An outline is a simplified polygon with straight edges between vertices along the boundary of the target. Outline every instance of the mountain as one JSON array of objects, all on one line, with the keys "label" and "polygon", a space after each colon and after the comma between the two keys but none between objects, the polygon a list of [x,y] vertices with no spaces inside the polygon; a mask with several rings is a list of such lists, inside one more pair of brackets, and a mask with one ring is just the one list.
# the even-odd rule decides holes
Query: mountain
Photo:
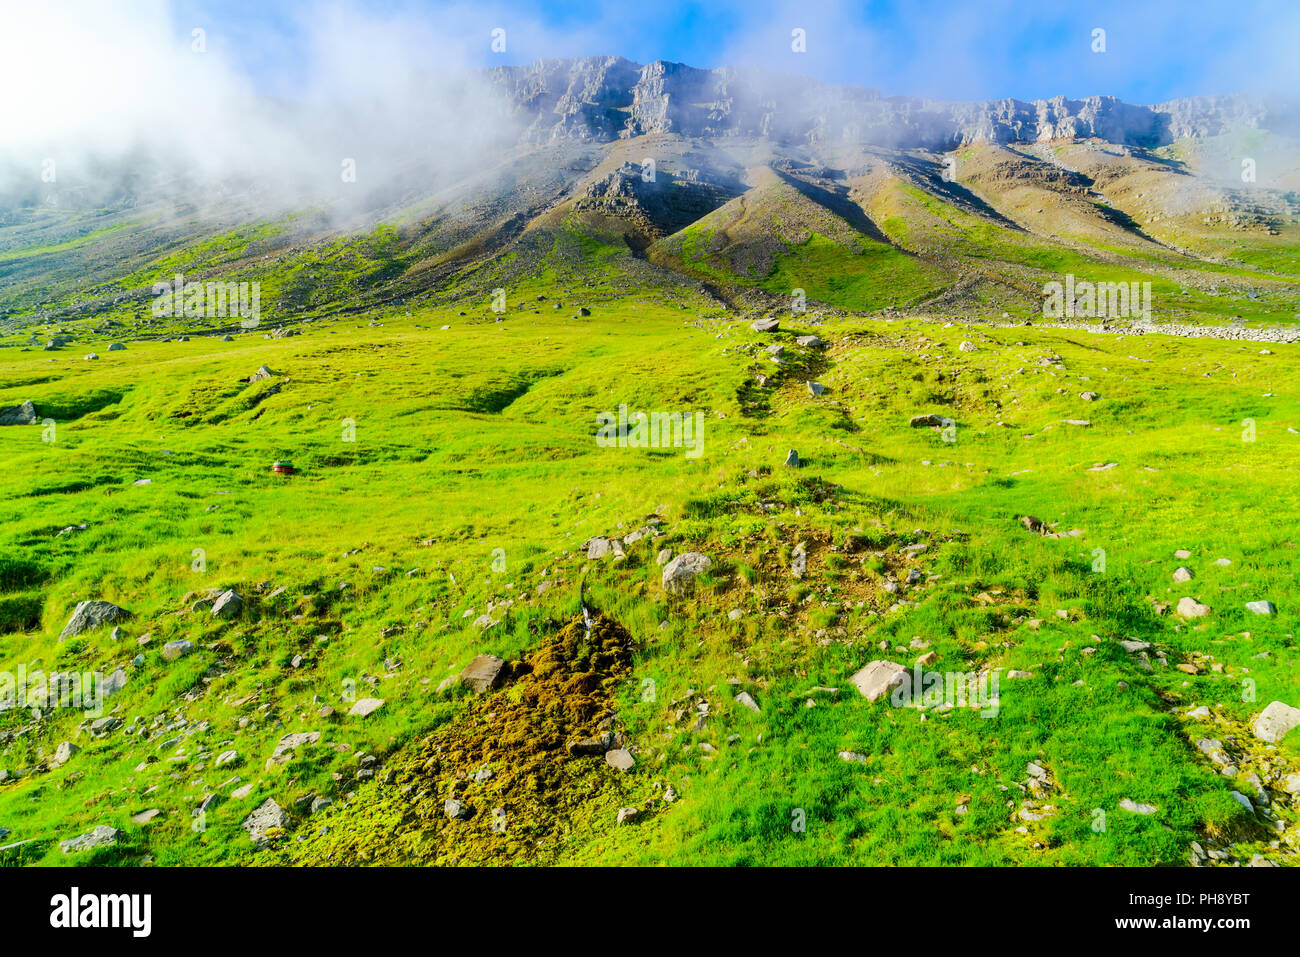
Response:
[{"label": "mountain", "polygon": [[[392,161],[392,173],[360,188],[341,184],[290,206],[257,179],[210,182],[139,155],[98,166],[96,176],[48,187],[10,188],[0,206],[0,303],[7,328],[95,318],[147,329],[153,284],[180,272],[193,280],[259,281],[266,322],[448,297],[469,303],[538,270],[589,273],[595,263],[621,262],[614,283],[691,284],[738,308],[764,309],[797,294],[825,308],[939,310],[1030,317],[1041,307],[1043,286],[1065,271],[1098,280],[1156,283],[1167,319],[1236,310],[1215,300],[1219,288],[1250,294],[1262,321],[1291,321],[1300,229],[1300,115],[1293,100],[1243,95],[1200,97],[1141,107],[1109,97],[957,103],[898,97],[750,69],[703,69],[660,61],[642,65],[617,57],[592,57],[496,68],[477,78],[492,91],[499,142],[478,148],[471,164],[413,151]],[[286,124],[293,108],[276,104]]]}]

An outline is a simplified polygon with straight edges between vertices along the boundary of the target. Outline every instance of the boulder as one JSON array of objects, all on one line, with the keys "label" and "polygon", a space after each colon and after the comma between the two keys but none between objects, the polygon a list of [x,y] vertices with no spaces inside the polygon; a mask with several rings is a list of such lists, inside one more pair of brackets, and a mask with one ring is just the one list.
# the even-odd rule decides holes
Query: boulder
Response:
[{"label": "boulder", "polygon": [[74,755],[80,751],[80,748],[68,741],[63,741],[57,747],[51,763],[57,766],[60,766],[68,762]]},{"label": "boulder", "polygon": [[506,663],[503,659],[487,654],[479,654],[461,673],[461,681],[469,686],[477,695],[500,686],[504,682],[506,675]]},{"label": "boulder", "polygon": [[665,565],[662,574],[662,587],[668,594],[683,594],[689,591],[697,575],[706,571],[712,567],[714,561],[706,555],[698,552],[689,552],[677,556]]},{"label": "boulder", "polygon": [[758,320],[751,324],[751,328],[754,332],[763,333],[769,333],[776,332],[779,328],[779,319],[769,317],[764,319]]},{"label": "boulder", "polygon": [[211,611],[212,616],[224,619],[229,619],[238,615],[242,610],[245,603],[241,596],[232,590],[225,590],[213,603]]},{"label": "boulder", "polygon": [[790,449],[783,464],[787,467],[797,468],[801,468],[801,462],[797,450]]},{"label": "boulder", "polygon": [[0,426],[34,424],[37,420],[37,412],[32,402],[28,400],[17,406],[0,408]]},{"label": "boulder", "polygon": [[1270,601],[1265,600],[1246,602],[1246,609],[1258,615],[1270,616],[1276,613],[1276,606]]},{"label": "boulder", "polygon": [[815,349],[823,349],[824,343],[820,338],[815,335],[805,335],[796,338],[797,344],[804,347]]},{"label": "boulder", "polygon": [[1209,614],[1212,609],[1208,606],[1200,603],[1190,597],[1185,597],[1180,599],[1177,605],[1177,613],[1184,618],[1196,618],[1203,617]]},{"label": "boulder", "polygon": [[348,713],[351,716],[366,717],[383,707],[385,703],[385,699],[375,698],[364,698],[356,701]]},{"label": "boulder", "polygon": [[164,661],[173,661],[185,656],[193,652],[195,648],[194,644],[187,640],[178,640],[164,644],[161,655]]},{"label": "boulder", "polygon": [[91,600],[78,603],[73,614],[65,626],[59,637],[60,642],[102,625],[116,622],[130,617],[130,613],[110,602],[99,600]]},{"label": "boulder", "polygon": [[124,344],[119,342],[114,342],[116,343],[111,343],[108,347],[108,351],[124,351],[126,348]]},{"label": "boulder", "polygon": [[870,701],[875,701],[889,693],[897,686],[910,682],[908,671],[904,666],[888,660],[876,660],[869,663],[850,678],[850,682]]},{"label": "boulder", "polygon": [[255,845],[262,846],[273,836],[269,833],[274,830],[285,830],[290,822],[287,814],[272,798],[268,798],[245,819],[241,825]]},{"label": "boulder", "polygon": [[249,383],[255,382],[268,379],[277,375],[265,365],[261,365],[249,378]]},{"label": "boulder", "polygon": [[92,849],[115,845],[120,835],[120,831],[107,825],[99,825],[90,832],[58,843],[63,854],[70,854]]},{"label": "boulder", "polygon": [[286,734],[279,739],[271,757],[267,762],[267,767],[287,763],[295,754],[296,748],[317,743],[321,737],[320,732],[295,732]]},{"label": "boulder", "polygon": [[909,422],[910,426],[914,428],[931,427],[939,427],[943,425],[944,418],[938,414],[929,413],[912,416]]},{"label": "boulder", "polygon": [[1300,709],[1288,705],[1276,699],[1267,706],[1254,722],[1253,729],[1256,736],[1267,743],[1279,743],[1293,729],[1300,725]]}]

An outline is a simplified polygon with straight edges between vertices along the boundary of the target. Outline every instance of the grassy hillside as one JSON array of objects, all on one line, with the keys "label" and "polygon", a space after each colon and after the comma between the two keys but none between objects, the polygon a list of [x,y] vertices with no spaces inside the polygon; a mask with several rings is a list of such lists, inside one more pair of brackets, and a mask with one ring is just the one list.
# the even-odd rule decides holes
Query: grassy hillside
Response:
[{"label": "grassy hillside", "polygon": [[[456,862],[1188,864],[1196,846],[1232,861],[1294,861],[1300,838],[1288,777],[1300,771],[1300,731],[1270,747],[1249,726],[1272,700],[1300,706],[1294,639],[1298,560],[1289,530],[1300,506],[1291,476],[1300,464],[1294,347],[1068,331],[790,315],[772,335],[693,292],[615,283],[622,259],[594,257],[583,286],[569,272],[511,287],[504,315],[473,299],[300,324],[292,337],[131,341],[119,352],[89,330],[64,351],[0,349],[0,406],[31,399],[45,424],[0,427],[4,461],[2,666],[123,673],[126,685],[105,703],[110,728],[66,707],[0,713],[0,815],[11,863],[65,862],[57,843],[105,823],[122,831],[116,845],[74,856],[78,864]],[[900,707],[863,698],[847,679],[872,660],[915,663],[927,671],[999,674],[996,717],[958,706]],[[597,413],[628,411],[702,413],[703,450],[599,446]],[[112,600],[133,617],[61,643],[57,638],[78,600]],[[683,595],[665,593],[657,553],[704,552],[714,563]],[[503,686],[480,695],[452,679],[482,652],[513,665]],[[635,765],[625,772],[565,745],[600,733],[621,734]],[[287,813],[260,851],[240,825],[269,797]],[[233,587],[247,606],[229,621],[214,617],[203,598]],[[638,531],[621,555],[587,558],[586,541]],[[818,282],[812,254],[784,266],[807,289]],[[1218,740],[1233,766],[1224,774],[1197,742]],[[1205,618],[1183,619],[1174,609],[1187,596],[1211,607]],[[578,605],[582,580],[599,621],[588,635]],[[366,718],[347,713],[363,697],[385,702]],[[184,639],[194,650],[167,661],[162,646]],[[910,427],[922,412],[949,418],[951,425]],[[320,735],[275,755],[286,734]],[[297,475],[271,474],[274,460],[292,460]],[[1274,616],[1246,610],[1257,599],[1275,603]],[[80,750],[52,761],[65,740]],[[794,341],[815,332],[826,348]],[[264,364],[273,378],[245,381]],[[804,467],[781,465],[794,448]]]}]

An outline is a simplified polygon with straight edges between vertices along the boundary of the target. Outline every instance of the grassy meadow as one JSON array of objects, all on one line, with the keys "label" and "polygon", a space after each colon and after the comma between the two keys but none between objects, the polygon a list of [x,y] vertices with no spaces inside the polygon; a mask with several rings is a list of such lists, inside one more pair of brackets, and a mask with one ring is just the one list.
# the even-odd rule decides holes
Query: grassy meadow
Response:
[{"label": "grassy meadow", "polygon": [[[771,335],[693,293],[540,280],[510,286],[504,314],[483,303],[403,307],[300,323],[297,335],[129,339],[119,352],[87,333],[64,350],[0,349],[0,406],[32,400],[43,423],[1,428],[0,670],[123,673],[127,683],[103,705],[121,723],[101,735],[73,708],[0,712],[0,863],[68,863],[59,842],[105,824],[122,830],[117,845],[72,856],[82,864],[417,863],[862,864],[1189,864],[1195,845],[1243,862],[1258,854],[1287,863],[1300,848],[1295,804],[1243,805],[1300,766],[1300,731],[1268,747],[1248,727],[1271,700],[1300,706],[1296,651],[1300,363],[1294,346],[1076,331],[786,312]],[[554,707],[541,655],[575,619],[583,578],[587,603],[630,639],[590,694],[628,741],[633,769],[531,745],[539,708]],[[912,663],[930,652],[927,670],[1000,675],[996,717],[971,708],[901,707],[861,697],[848,678],[873,659]],[[598,446],[597,413],[628,410],[703,412],[703,451]],[[452,679],[480,652],[524,663],[532,678],[478,696]],[[666,595],[656,554],[704,552],[714,563],[687,595]],[[133,617],[60,643],[58,635],[79,600],[111,600]],[[240,825],[270,797],[290,820],[259,849]],[[585,542],[657,526],[622,555],[588,560]],[[231,587],[247,602],[241,615],[221,621],[195,602]],[[1223,740],[1235,773],[1222,773],[1195,742]],[[296,731],[321,735],[274,763],[277,741]],[[436,813],[453,792],[475,812],[464,819]],[[1175,609],[1189,595],[1212,610],[1187,621]],[[385,701],[368,717],[347,714],[359,697]],[[195,650],[169,662],[162,646],[185,639]],[[947,427],[911,427],[924,412],[948,418]],[[585,711],[562,728],[596,735]],[[79,748],[65,763],[50,762],[62,741]],[[1259,599],[1276,604],[1274,616],[1245,609]],[[615,823],[621,807],[640,809],[633,824]],[[575,637],[563,654],[587,655]]]}]

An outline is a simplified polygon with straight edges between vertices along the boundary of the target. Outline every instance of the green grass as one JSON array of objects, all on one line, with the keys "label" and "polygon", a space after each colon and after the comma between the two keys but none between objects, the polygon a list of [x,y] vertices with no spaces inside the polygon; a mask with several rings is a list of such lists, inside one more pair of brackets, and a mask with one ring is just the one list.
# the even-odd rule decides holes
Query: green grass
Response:
[{"label": "green grass", "polygon": [[[318,823],[346,828],[400,799],[382,778],[425,735],[463,720],[473,697],[437,687],[484,650],[516,661],[573,615],[585,565],[590,599],[636,639],[631,675],[615,688],[616,710],[639,759],[614,792],[596,787],[550,861],[693,864],[1185,864],[1191,842],[1214,834],[1266,852],[1270,833],[1228,795],[1249,785],[1218,775],[1194,749],[1195,737],[1237,735],[1269,700],[1300,704],[1294,642],[1300,561],[1289,532],[1300,509],[1295,347],[1198,340],[1097,337],[1062,330],[967,328],[849,318],[779,333],[792,362],[766,391],[766,414],[741,405],[754,372],[776,372],[745,320],[720,318],[706,301],[531,282],[508,296],[591,303],[589,319],[545,308],[484,322],[445,306],[310,324],[296,338],[135,342],[90,364],[80,354],[0,351],[1,403],[30,400],[57,425],[5,428],[0,583],[0,665],[127,672],[127,688],[107,704],[124,726],[94,741],[71,710],[0,714],[1,820],[29,863],[63,862],[56,843],[105,822],[124,829],[122,844],[84,863],[226,864],[260,860],[239,824],[268,796],[292,811],[297,834],[318,828],[294,802],[322,794],[337,803]],[[997,718],[866,703],[847,678],[875,657],[912,664],[914,636],[928,642],[941,670],[1025,669],[1033,678],[1003,681]],[[598,448],[596,412],[630,410],[704,412],[704,451]],[[782,282],[869,298],[890,281],[887,268],[838,276],[817,241],[777,267]],[[654,556],[663,547],[706,551],[718,563],[692,596],[665,597]],[[111,599],[134,613],[119,644],[104,629],[60,645],[56,638],[77,600]],[[1029,825],[1017,819],[1029,760],[1051,769],[1054,813]],[[623,534],[660,516],[666,535],[629,546],[626,560],[585,560],[587,537]],[[227,624],[185,609],[205,589],[231,586],[252,600],[247,614]],[[323,737],[285,765],[264,766],[281,735],[312,729]],[[1116,643],[1126,637],[1155,642],[1171,663],[1146,671]],[[1198,624],[1153,611],[1190,593],[1215,609]],[[63,739],[83,747],[66,766],[13,779],[15,769],[38,767]],[[956,420],[955,435],[907,426],[910,415],[935,410]],[[1015,520],[1029,513],[1081,537],[1031,536]],[[516,794],[509,820],[536,820],[545,796]],[[793,345],[792,331],[813,331],[834,345],[824,357]],[[914,567],[935,578],[889,596],[882,586]],[[388,703],[368,720],[345,716],[351,700],[370,695]],[[703,732],[677,712],[696,696],[712,706]],[[1224,668],[1188,676],[1173,666],[1206,653]],[[1181,716],[1192,705],[1210,705],[1227,725],[1196,724]],[[613,826],[620,802],[649,808],[637,826]],[[808,575],[797,581],[788,570],[796,544],[807,543]],[[190,639],[194,654],[165,663],[162,644]],[[1123,797],[1158,807],[1149,819],[1117,809]],[[265,363],[281,388],[239,381]],[[195,828],[192,812],[210,792],[224,795]],[[1252,616],[1245,601],[1274,600],[1277,617]],[[498,623],[482,633],[472,623],[492,602]],[[362,752],[378,757],[378,775],[358,777]],[[731,700],[742,687],[761,705],[756,715]],[[275,459],[291,459],[299,475],[270,475]],[[797,448],[806,468],[782,469],[786,449]],[[165,812],[148,826],[129,821],[147,807]],[[1197,573],[1186,587],[1169,578],[1180,564]],[[825,383],[825,396],[809,398],[804,377]],[[225,749],[240,752],[236,765],[213,767]],[[297,860],[291,836],[271,855]],[[656,799],[670,782],[680,797],[669,806]],[[918,540],[930,548],[911,559],[900,548]],[[585,775],[617,775],[598,758],[594,762]],[[1295,808],[1278,806],[1293,835]],[[528,853],[503,842],[502,859]]]}]

